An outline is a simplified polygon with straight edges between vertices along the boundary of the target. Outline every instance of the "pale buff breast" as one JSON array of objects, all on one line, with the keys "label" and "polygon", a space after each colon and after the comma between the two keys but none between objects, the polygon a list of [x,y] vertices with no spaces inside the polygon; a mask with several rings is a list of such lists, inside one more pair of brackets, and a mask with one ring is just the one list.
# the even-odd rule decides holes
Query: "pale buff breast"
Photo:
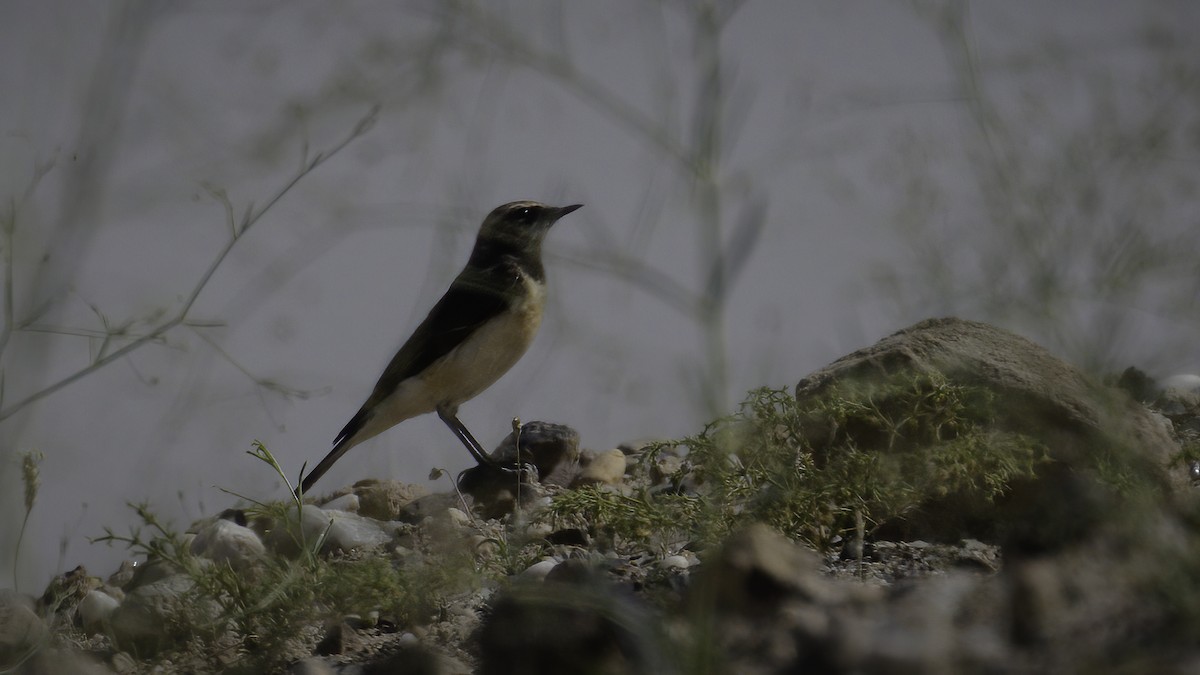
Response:
[{"label": "pale buff breast", "polygon": [[480,327],[463,343],[427,369],[422,375],[407,380],[385,401],[378,419],[388,425],[425,413],[432,412],[440,405],[455,407],[479,394],[503,376],[524,354],[533,340],[541,323],[546,286],[526,276],[522,278],[527,290],[512,310]]}]

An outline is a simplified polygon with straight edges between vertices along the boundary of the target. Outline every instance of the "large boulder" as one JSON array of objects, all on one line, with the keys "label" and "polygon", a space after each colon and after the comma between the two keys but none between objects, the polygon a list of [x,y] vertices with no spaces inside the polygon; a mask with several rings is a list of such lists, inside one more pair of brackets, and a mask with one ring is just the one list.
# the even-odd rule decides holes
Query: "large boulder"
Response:
[{"label": "large boulder", "polygon": [[[1124,491],[1128,482],[1132,490],[1172,492],[1188,485],[1187,469],[1179,459],[1180,448],[1171,435],[1169,422],[1130,397],[1125,391],[1104,385],[1025,338],[985,323],[948,318],[925,320],[844,357],[801,380],[795,388],[798,402],[814,404],[833,392],[861,400],[889,415],[889,391],[896,391],[895,383],[919,376],[931,377],[987,394],[986,418],[972,420],[996,431],[1018,433],[1044,446],[1050,460],[1039,472],[1039,480],[1013,485],[1001,512],[979,513],[978,504],[965,505],[952,500],[924,512],[938,516],[955,516],[959,525],[966,516],[1005,520],[1009,533],[1019,529],[1018,539],[1032,537],[1036,546],[1046,544],[1048,539],[1071,538],[1073,530],[1085,529],[1099,502],[1113,502],[1113,494]],[[830,432],[818,418],[809,435],[817,440]],[[909,519],[919,529],[940,519]],[[987,534],[968,531],[943,532],[948,536]],[[920,531],[922,536],[937,536],[937,532]]]}]

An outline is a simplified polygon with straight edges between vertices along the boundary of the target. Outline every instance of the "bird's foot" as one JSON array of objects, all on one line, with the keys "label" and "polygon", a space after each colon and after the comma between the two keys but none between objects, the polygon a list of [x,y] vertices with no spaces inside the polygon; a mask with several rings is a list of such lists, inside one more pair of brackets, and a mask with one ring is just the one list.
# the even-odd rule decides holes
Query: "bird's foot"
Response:
[{"label": "bird's foot", "polygon": [[480,465],[507,475],[516,476],[519,482],[529,484],[537,483],[540,478],[540,473],[537,467],[533,464],[529,462],[517,462],[505,463],[495,462]]}]

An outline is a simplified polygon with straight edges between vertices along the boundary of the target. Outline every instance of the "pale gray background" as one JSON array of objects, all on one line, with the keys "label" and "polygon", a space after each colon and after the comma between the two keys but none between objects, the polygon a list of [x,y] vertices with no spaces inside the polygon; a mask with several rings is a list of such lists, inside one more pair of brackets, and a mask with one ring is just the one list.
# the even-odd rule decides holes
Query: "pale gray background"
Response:
[{"label": "pale gray background", "polygon": [[[546,244],[551,301],[539,340],[514,370],[460,413],[486,446],[501,439],[513,415],[573,425],[587,447],[696,432],[716,408],[729,412],[752,386],[787,386],[833,359],[921,318],[951,313],[1005,324],[1100,372],[1136,363],[1159,375],[1196,370],[1196,264],[1200,4],[1187,1],[742,2],[717,40],[723,85],[717,177],[724,242],[756,206],[766,214],[724,310],[728,386],[710,392],[701,378],[708,364],[700,325],[609,264],[614,251],[659,271],[693,293],[703,287],[701,191],[609,105],[632,111],[684,147],[693,148],[704,50],[689,2],[544,2],[460,2],[302,2],[92,3],[31,1],[0,4],[0,198],[13,231],[15,320],[46,306],[31,328],[14,334],[1,355],[5,407],[88,364],[108,323],[137,334],[175,310],[229,235],[222,207],[201,184],[227,189],[237,211],[264,200],[293,175],[305,142],[313,152],[336,143],[373,104],[382,105],[376,128],[299,183],[237,246],[202,294],[190,317],[224,323],[198,332],[183,327],[0,422],[0,552],[11,552],[23,511],[16,455],[31,448],[43,451],[42,482],[18,568],[26,591],[79,562],[105,576],[126,553],[86,542],[109,525],[122,532],[135,520],[124,503],[144,500],[177,527],[235,503],[220,487],[261,499],[283,499],[285,489],[269,469],[244,454],[255,438],[267,444],[293,478],[304,461],[315,462],[368,393],[383,365],[458,271],[485,212],[513,198],[587,204],[553,230]],[[329,489],[368,475],[424,482],[431,468],[464,469],[470,458],[435,416],[409,421],[345,456],[320,485]],[[998,199],[988,165],[1017,180]],[[34,192],[22,198],[40,162],[54,164]],[[0,556],[0,586],[11,585],[11,553]],[[943,18],[964,9],[965,41]],[[523,49],[577,69],[565,77]],[[1005,134],[979,124],[998,115]]]}]

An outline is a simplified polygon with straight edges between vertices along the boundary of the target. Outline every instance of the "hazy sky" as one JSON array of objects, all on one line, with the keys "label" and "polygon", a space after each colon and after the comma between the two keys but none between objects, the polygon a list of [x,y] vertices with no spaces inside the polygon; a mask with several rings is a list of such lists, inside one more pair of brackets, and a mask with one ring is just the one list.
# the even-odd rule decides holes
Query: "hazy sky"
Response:
[{"label": "hazy sky", "polygon": [[[19,567],[26,590],[81,562],[105,576],[125,553],[86,543],[107,524],[121,531],[133,520],[125,502],[145,500],[179,527],[236,502],[219,487],[264,500],[285,497],[271,470],[244,454],[254,439],[264,441],[293,478],[304,461],[316,462],[371,389],[382,367],[462,266],[482,216],[499,203],[526,198],[587,205],[551,231],[547,245],[551,305],[534,348],[507,377],[461,410],[461,417],[487,447],[502,439],[513,415],[574,425],[585,446],[603,450],[625,440],[695,433],[707,418],[705,326],[679,297],[702,297],[709,274],[705,222],[720,223],[719,251],[746,254],[723,308],[727,411],[753,386],[790,386],[810,371],[921,318],[953,312],[1001,323],[1065,350],[1171,371],[1199,369],[1196,354],[1170,350],[1196,338],[1191,317],[1149,308],[1148,294],[1191,303],[1197,282],[1164,273],[1142,286],[1081,298],[1023,272],[1031,259],[1087,288],[1144,270],[1115,253],[1172,240],[1174,252],[1195,255],[1198,91],[1194,42],[1200,11],[1194,2],[980,2],[967,6],[961,36],[939,2],[747,2],[707,38],[685,2],[491,3],[453,15],[441,2],[318,2],[88,3],[31,1],[0,4],[0,194],[12,234],[14,314],[18,323],[45,309],[3,346],[4,409],[127,342],[104,331],[137,335],[173,316],[229,238],[224,207],[208,190],[225,190],[237,217],[294,178],[302,156],[336,145],[374,104],[381,107],[375,127],[304,178],[235,245],[188,315],[205,327],[183,327],[2,420],[3,542],[13,541],[21,514],[16,452],[43,451],[42,486]],[[465,469],[470,457],[435,417],[426,415],[352,450],[320,484],[325,490],[369,475],[424,482],[431,468]],[[1040,238],[1013,250],[1008,208]],[[1077,315],[1089,329],[1074,332],[1039,321]],[[918,277],[915,288],[875,279],[890,269]],[[940,284],[919,280],[944,264],[956,274]],[[702,76],[714,58],[719,65],[719,89]],[[54,164],[26,198],[38,165]],[[988,189],[1015,176],[1001,200]],[[0,585],[8,585],[10,560],[2,559]],[[715,119],[715,135],[696,132]]]}]

